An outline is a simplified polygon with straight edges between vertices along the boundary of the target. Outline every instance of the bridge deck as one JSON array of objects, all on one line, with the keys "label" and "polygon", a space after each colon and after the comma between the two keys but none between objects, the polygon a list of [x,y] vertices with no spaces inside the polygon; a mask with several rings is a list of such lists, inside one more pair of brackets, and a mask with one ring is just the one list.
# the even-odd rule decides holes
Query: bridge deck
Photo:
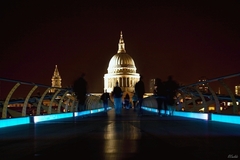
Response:
[{"label": "bridge deck", "polygon": [[211,159],[236,158],[240,158],[240,126],[238,125],[215,122],[179,117],[160,117],[151,113],[147,112],[139,118],[134,110],[127,110],[123,109],[123,113],[122,117],[115,117],[114,110],[110,110],[106,116],[102,113],[86,117],[71,118],[26,125],[5,128],[0,130],[0,155],[1,159],[5,159],[48,158],[57,156],[81,159],[91,159],[98,160],[103,159],[108,160],[137,159],[141,158],[156,159],[173,159],[176,155],[178,158],[193,159]]}]

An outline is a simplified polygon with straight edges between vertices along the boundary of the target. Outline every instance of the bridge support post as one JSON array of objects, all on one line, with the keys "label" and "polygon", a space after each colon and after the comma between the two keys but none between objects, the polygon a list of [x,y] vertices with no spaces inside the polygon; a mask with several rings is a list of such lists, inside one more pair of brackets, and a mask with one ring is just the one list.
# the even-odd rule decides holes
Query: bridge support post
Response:
[{"label": "bridge support post", "polygon": [[12,88],[7,96],[6,100],[5,100],[2,112],[2,118],[7,118],[7,110],[9,102],[10,99],[12,95],[15,91],[20,85],[19,81],[18,83],[15,84],[13,88]]},{"label": "bridge support post", "polygon": [[26,116],[26,110],[29,99],[32,94],[38,86],[36,84],[30,91],[27,96],[24,102],[24,104],[22,110],[22,116]]},{"label": "bridge support post", "polygon": [[178,97],[179,103],[181,103],[180,101],[181,97],[180,99],[181,96],[183,100],[182,104],[182,108],[186,109],[188,105],[186,99],[186,94],[182,91],[184,90],[179,90],[180,92],[179,91],[180,96]]},{"label": "bridge support post", "polygon": [[211,93],[214,99],[215,103],[215,111],[218,113],[220,113],[220,104],[218,99],[214,91],[213,90],[209,85],[210,84],[206,84],[206,85]]},{"label": "bridge support post", "polygon": [[232,100],[233,106],[233,114],[238,114],[238,107],[236,103],[236,99],[233,94],[231,90],[230,89],[222,79],[221,79],[217,81],[221,82],[220,83],[227,91]]},{"label": "bridge support post", "polygon": [[48,107],[48,112],[46,113],[51,114],[53,101],[54,101],[57,95],[57,94],[62,90],[58,89],[57,90],[53,96],[50,102],[49,109]]},{"label": "bridge support post", "polygon": [[61,98],[58,105],[58,113],[60,113],[60,111],[62,104],[63,101],[68,92],[69,91],[66,91]]},{"label": "bridge support post", "polygon": [[40,111],[42,103],[43,100],[45,96],[49,91],[51,89],[49,86],[49,89],[48,87],[42,95],[38,103],[37,107],[37,111],[36,115],[40,115]]},{"label": "bridge support post", "polygon": [[208,106],[206,105],[206,101],[203,95],[198,88],[199,87],[195,87],[196,90],[200,96],[202,100],[204,108],[204,112],[208,113],[209,109],[208,111]]}]

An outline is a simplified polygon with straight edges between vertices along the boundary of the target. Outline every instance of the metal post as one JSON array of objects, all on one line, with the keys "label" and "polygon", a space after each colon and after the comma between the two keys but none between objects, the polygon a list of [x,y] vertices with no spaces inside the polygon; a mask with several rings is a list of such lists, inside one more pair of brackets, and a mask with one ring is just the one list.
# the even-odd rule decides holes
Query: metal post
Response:
[{"label": "metal post", "polygon": [[38,86],[36,84],[30,91],[27,96],[24,102],[24,104],[22,110],[22,116],[26,116],[26,110],[29,99],[32,94]]},{"label": "metal post", "polygon": [[7,118],[7,109],[9,102],[10,99],[15,90],[20,86],[20,85],[19,81],[18,83],[16,83],[7,96],[6,100],[5,100],[2,112],[2,118]]},{"label": "metal post", "polygon": [[55,93],[52,98],[50,102],[49,109],[48,107],[48,112],[46,113],[51,114],[53,101],[54,101],[57,95],[61,90],[59,89],[57,89],[57,92],[55,89]]},{"label": "metal post", "polygon": [[68,92],[69,91],[66,91],[61,98],[58,105],[58,113],[60,113],[60,111],[62,104],[63,101]]},{"label": "metal post", "polygon": [[204,112],[208,113],[206,112],[210,111],[208,109],[208,105],[207,107],[206,101],[203,95],[198,88],[198,87],[195,86],[195,90],[197,91],[201,98],[203,103],[204,108]]},{"label": "metal post", "polygon": [[40,115],[40,111],[42,103],[43,100],[45,96],[49,91],[51,88],[49,88],[51,87],[47,88],[41,97],[38,103],[37,107],[37,111],[36,115]]},{"label": "metal post", "polygon": [[236,99],[233,94],[231,90],[230,89],[222,79],[217,80],[220,82],[220,83],[227,91],[232,100],[233,104],[233,114],[238,114],[238,107],[236,103]]},{"label": "metal post", "polygon": [[218,99],[215,93],[211,87],[208,85],[210,84],[206,84],[206,85],[209,89],[209,90],[213,96],[215,103],[215,110],[218,114],[220,111],[220,104]]}]

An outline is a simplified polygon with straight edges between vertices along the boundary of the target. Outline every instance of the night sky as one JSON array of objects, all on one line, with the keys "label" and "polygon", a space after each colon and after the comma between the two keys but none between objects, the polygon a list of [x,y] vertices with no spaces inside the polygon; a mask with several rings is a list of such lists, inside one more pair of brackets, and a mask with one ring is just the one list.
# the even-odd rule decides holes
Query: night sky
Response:
[{"label": "night sky", "polygon": [[[127,53],[134,59],[137,68],[137,72],[143,75],[147,88],[150,79],[158,77],[165,81],[168,75],[172,75],[175,80],[182,84],[189,84],[197,82],[200,77],[204,76],[210,79],[240,72],[240,18],[240,3],[238,0],[210,1],[146,1],[96,1],[48,1],[20,1],[2,0],[0,6],[1,33],[0,38],[0,77],[48,85],[51,85],[51,80],[54,70],[56,64],[62,78],[62,86],[65,87],[72,85],[73,81],[80,76],[82,72],[86,73],[86,79],[89,85],[89,92],[103,92],[103,77],[107,70],[108,64],[112,56],[117,53],[120,34],[122,30]],[[240,82],[240,78],[236,80]]]}]

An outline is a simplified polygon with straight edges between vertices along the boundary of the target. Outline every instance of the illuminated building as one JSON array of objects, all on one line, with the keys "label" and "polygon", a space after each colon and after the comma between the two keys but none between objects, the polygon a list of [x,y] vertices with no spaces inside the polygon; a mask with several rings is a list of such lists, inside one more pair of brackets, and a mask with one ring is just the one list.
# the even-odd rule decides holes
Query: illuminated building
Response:
[{"label": "illuminated building", "polygon": [[198,89],[203,93],[208,93],[209,91],[209,89],[207,85],[206,84],[208,83],[203,83],[201,82],[206,82],[207,81],[206,77],[202,77],[199,79],[199,83],[200,82],[202,83],[198,85]]},{"label": "illuminated building", "polygon": [[[54,73],[51,80],[52,80],[52,87],[62,88],[61,84],[61,80],[62,80],[58,70],[57,65],[56,64],[55,67]],[[54,88],[50,90],[51,93],[55,92],[55,89]]]},{"label": "illuminated building", "polygon": [[124,40],[123,39],[123,35],[121,31],[120,36],[120,38],[118,46],[118,50],[116,54],[111,58],[108,67],[108,74],[107,72],[104,76],[104,90],[107,90],[108,92],[112,92],[113,88],[116,84],[117,81],[119,84],[119,85],[124,92],[134,92],[134,87],[136,82],[138,82],[140,77],[139,73],[136,73],[136,67],[134,61],[130,55],[126,53]]},{"label": "illuminated building", "polygon": [[240,96],[240,84],[238,85],[236,85],[235,88],[235,95]]},{"label": "illuminated building", "polygon": [[149,86],[150,84],[150,93],[153,93],[156,88],[155,83],[155,79],[150,79]]}]

